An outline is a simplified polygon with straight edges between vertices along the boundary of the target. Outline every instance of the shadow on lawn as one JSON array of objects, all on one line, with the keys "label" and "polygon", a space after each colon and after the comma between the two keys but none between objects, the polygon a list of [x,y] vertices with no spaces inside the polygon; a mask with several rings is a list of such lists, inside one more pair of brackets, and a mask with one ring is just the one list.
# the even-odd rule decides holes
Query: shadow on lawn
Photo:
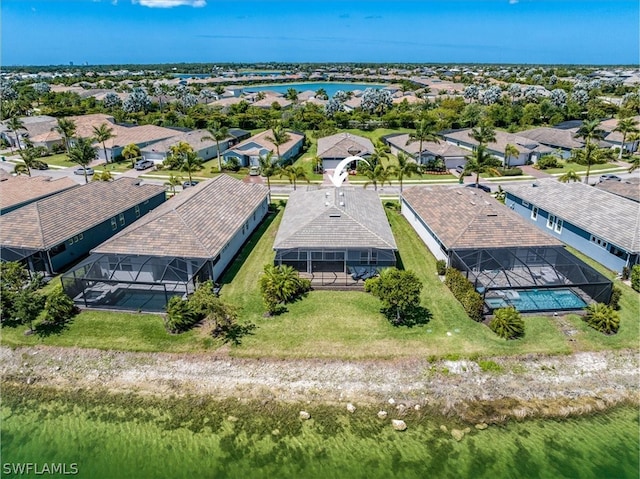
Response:
[{"label": "shadow on lawn", "polygon": [[399,319],[396,313],[396,309],[392,307],[388,308],[382,308],[381,311],[390,322],[395,326],[405,326],[411,328],[415,326],[423,326],[431,320],[433,316],[431,312],[426,308],[422,306],[414,306],[402,312],[401,316]]}]

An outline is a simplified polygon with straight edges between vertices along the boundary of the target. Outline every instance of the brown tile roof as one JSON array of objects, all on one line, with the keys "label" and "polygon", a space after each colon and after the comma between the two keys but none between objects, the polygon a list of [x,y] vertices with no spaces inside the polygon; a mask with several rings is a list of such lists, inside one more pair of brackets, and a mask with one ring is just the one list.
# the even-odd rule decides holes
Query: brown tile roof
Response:
[{"label": "brown tile roof", "polygon": [[[240,154],[246,155],[248,150],[242,149],[245,147],[252,144],[257,144],[268,150],[275,152],[277,151],[275,144],[268,140],[267,137],[272,137],[273,133],[272,130],[268,130],[255,135],[234,146],[230,151],[236,151]],[[291,131],[286,131],[290,138],[288,141],[280,145],[279,149],[282,156],[293,147],[297,143],[304,138],[304,135]]]},{"label": "brown tile roof", "polygon": [[364,248],[397,249],[395,240],[377,192],[361,188],[344,187],[340,188],[299,189],[291,193],[274,243],[274,249],[319,247],[334,248]]},{"label": "brown tile roof", "polygon": [[495,248],[525,246],[556,246],[562,243],[529,223],[518,215],[486,193],[463,187],[434,186],[430,187],[417,186],[404,190],[402,197],[445,246],[448,249],[483,248]]},{"label": "brown tile roof", "polygon": [[[516,134],[495,130],[496,141],[487,144],[487,148],[496,152],[503,154],[507,144],[513,145],[518,149],[520,153],[529,153],[534,151],[544,153],[550,153],[553,151],[550,147],[546,146],[535,140],[525,136],[520,133]],[[454,140],[477,146],[479,143],[470,136],[472,129],[466,129],[448,133],[444,135],[447,140]]]},{"label": "brown tile roof", "polygon": [[78,185],[73,179],[66,177],[55,179],[48,176],[36,176],[32,177],[24,176],[12,176],[8,175],[0,180],[0,209],[4,209],[30,201],[38,199]]},{"label": "brown tile roof", "polygon": [[640,203],[640,178],[627,178],[620,181],[607,180],[597,183],[595,186],[600,189],[631,200]]},{"label": "brown tile roof", "polygon": [[[362,156],[372,154],[374,150],[374,146],[370,139],[348,133],[339,133],[330,136],[319,138],[317,148],[317,155],[321,158],[346,158],[354,154]],[[350,150],[356,152],[350,154]]]},{"label": "brown tile roof", "polygon": [[138,179],[122,177],[112,182],[94,182],[61,192],[29,204],[0,217],[0,245],[27,249],[46,250],[80,233],[84,232],[116,215],[137,205],[152,197],[164,192],[164,187],[150,184],[140,185]]},{"label": "brown tile roof", "polygon": [[[423,141],[422,146],[423,152],[428,152],[436,156],[440,156],[444,158],[455,157],[465,157],[469,154],[469,150],[463,149],[457,146],[443,140],[438,143],[429,141]],[[389,136],[385,138],[388,143],[405,152],[413,155],[417,155],[420,148],[420,142],[418,141],[407,143],[409,139],[409,134],[397,134],[399,135]]]},{"label": "brown tile roof", "polygon": [[[171,147],[182,141],[183,141],[191,145],[196,153],[197,151],[216,146],[216,141],[211,139],[202,139],[207,137],[211,138],[211,134],[206,130],[200,129],[182,133],[176,131],[177,135],[154,142],[142,148],[143,152],[147,151],[160,152],[169,152]],[[230,136],[220,141],[221,144],[234,138]]]},{"label": "brown tile roof", "polygon": [[178,194],[113,237],[95,248],[91,253],[131,254],[204,258],[211,258],[216,256],[222,249],[231,240],[253,212],[267,197],[269,192],[265,186],[257,184],[248,184],[224,174],[203,182]]}]

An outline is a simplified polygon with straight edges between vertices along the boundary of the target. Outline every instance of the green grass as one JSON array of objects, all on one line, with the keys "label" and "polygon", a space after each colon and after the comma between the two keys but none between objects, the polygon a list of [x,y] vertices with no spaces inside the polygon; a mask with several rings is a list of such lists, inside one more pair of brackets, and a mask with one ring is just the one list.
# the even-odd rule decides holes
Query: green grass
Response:
[{"label": "green grass", "polygon": [[[561,174],[566,172],[570,170],[574,170],[574,171],[582,176],[586,173],[586,166],[580,165],[576,163],[565,163],[559,168],[551,168],[544,170],[539,170],[548,174]],[[590,175],[591,177],[593,172],[597,172],[602,170],[606,170],[620,168],[621,170],[625,168],[611,163],[603,163],[601,164],[595,164],[591,166],[590,171]]]},{"label": "green grass", "polygon": [[76,164],[70,161],[65,152],[60,154],[53,155],[51,156],[43,157],[42,160],[49,165],[68,167],[76,166]]}]

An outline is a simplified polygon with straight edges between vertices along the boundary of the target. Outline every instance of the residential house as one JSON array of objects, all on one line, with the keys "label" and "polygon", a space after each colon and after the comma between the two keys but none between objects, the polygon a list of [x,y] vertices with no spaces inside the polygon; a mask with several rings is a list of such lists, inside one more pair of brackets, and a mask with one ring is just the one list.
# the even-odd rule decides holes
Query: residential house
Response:
[{"label": "residential house", "polygon": [[597,188],[633,201],[640,204],[640,178],[636,177],[630,177],[620,180],[622,181],[610,180],[601,181],[593,185]]},{"label": "residential house", "polygon": [[420,148],[420,141],[410,141],[410,134],[390,134],[381,139],[390,146],[391,153],[395,155],[402,152],[414,158],[418,164],[426,165],[437,159],[443,159],[446,169],[454,169],[458,166],[463,166],[466,164],[469,151],[445,141],[441,141],[438,143],[430,141],[422,141],[422,152],[419,152]]},{"label": "residential house", "polygon": [[5,173],[4,170],[0,170],[2,173],[0,176],[0,215],[6,214],[18,208],[78,185],[72,178],[64,177],[55,179],[48,176],[13,176]]},{"label": "residential house", "polygon": [[66,190],[33,202],[0,217],[0,237],[1,259],[5,261],[21,261],[32,271],[55,275],[70,264],[79,260],[93,248],[165,201],[166,193],[162,185],[141,185],[139,179],[123,177],[111,182],[93,182]]},{"label": "residential house", "polygon": [[278,149],[274,143],[270,140],[273,134],[272,130],[266,130],[247,139],[241,142],[224,152],[223,156],[226,161],[232,157],[237,158],[242,166],[259,166],[259,157],[266,155],[269,151],[273,152],[273,159],[281,164],[285,164],[291,161],[301,152],[304,145],[305,137],[303,133],[288,130],[289,140],[279,146],[280,157],[278,160],[277,153]]},{"label": "residential house", "polygon": [[274,244],[276,265],[286,264],[319,280],[332,282],[338,278],[344,281],[344,285],[352,284],[347,275],[353,280],[363,279],[374,274],[381,268],[395,266],[397,246],[377,192],[360,188],[342,187],[338,188],[298,189],[290,194]]},{"label": "residential house", "polygon": [[352,156],[358,156],[366,159],[369,156],[374,152],[374,146],[370,139],[348,133],[339,133],[330,136],[319,138],[317,145],[317,156],[322,159],[322,166],[324,170],[331,169],[335,169],[340,162],[346,158]]},{"label": "residential house", "polygon": [[610,281],[567,251],[559,240],[533,226],[490,196],[462,187],[435,186],[431,187],[413,187],[404,191],[401,197],[401,212],[437,259],[446,261],[448,265],[462,271],[484,298],[486,313],[502,307],[513,306],[520,311],[537,312],[581,309],[592,301],[608,301],[612,285]]},{"label": "residential house", "polygon": [[581,183],[562,183],[552,179],[538,179],[532,182],[505,183],[506,205],[531,223],[612,270],[620,272],[624,266],[630,267],[640,262],[640,216],[637,203],[633,201],[597,188]]},{"label": "residential house", "polygon": [[[620,148],[624,147],[624,150],[632,153],[638,150],[640,142],[638,139],[629,138],[628,134],[623,146],[623,133],[618,131],[613,131],[617,128],[619,121],[617,118],[612,118],[601,122],[599,126],[605,133],[604,140],[610,144],[612,148]],[[636,127],[638,127],[640,123],[640,116],[633,117]]]},{"label": "residential house", "polygon": [[19,145],[16,139],[16,133],[9,128],[5,122],[0,123],[0,138],[7,142],[11,148],[25,148],[27,145],[27,139],[35,146],[45,146],[49,148],[56,143],[60,143],[60,137],[52,131],[57,125],[57,119],[53,117],[45,115],[22,117],[20,119],[25,128],[18,130],[18,137]]},{"label": "residential house", "polygon": [[[497,130],[495,132],[496,141],[487,144],[486,147],[488,152],[502,161],[503,164],[511,167],[524,165],[530,163],[536,163],[539,158],[545,155],[553,152],[553,149],[544,145],[539,142],[523,136],[519,133],[515,134]],[[443,133],[442,136],[447,142],[462,148],[470,150],[474,150],[478,147],[479,143],[470,136],[472,129],[462,129]],[[505,149],[508,144],[513,145],[518,149],[519,153],[517,157],[513,156],[505,157]]]},{"label": "residential house", "polygon": [[[166,159],[171,153],[171,147],[181,142],[185,142],[191,145],[197,155],[205,161],[216,158],[218,153],[216,140],[211,139],[211,133],[206,130],[201,129],[184,132],[168,138],[151,143],[141,149],[141,153],[144,159],[160,163]],[[219,141],[220,148],[220,152],[227,150],[229,146],[236,139],[229,134],[225,139]]]},{"label": "residential house", "polygon": [[198,282],[209,280],[217,281],[268,212],[269,192],[264,185],[248,184],[223,174],[186,190],[171,198],[148,215],[123,230],[117,235],[92,249],[90,257],[62,277],[63,288],[77,303],[86,307],[111,308],[130,310],[164,311],[170,296],[185,296],[193,292]]}]

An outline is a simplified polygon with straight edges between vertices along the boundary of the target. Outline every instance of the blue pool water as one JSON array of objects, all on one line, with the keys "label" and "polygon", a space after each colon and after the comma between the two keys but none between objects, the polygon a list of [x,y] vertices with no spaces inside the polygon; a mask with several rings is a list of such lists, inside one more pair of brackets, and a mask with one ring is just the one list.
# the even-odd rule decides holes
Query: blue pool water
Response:
[{"label": "blue pool water", "polygon": [[505,290],[501,292],[504,296],[497,298],[486,298],[487,305],[492,309],[513,306],[520,312],[543,311],[566,310],[575,310],[584,308],[587,304],[577,295],[569,289],[557,289],[555,290]]}]

